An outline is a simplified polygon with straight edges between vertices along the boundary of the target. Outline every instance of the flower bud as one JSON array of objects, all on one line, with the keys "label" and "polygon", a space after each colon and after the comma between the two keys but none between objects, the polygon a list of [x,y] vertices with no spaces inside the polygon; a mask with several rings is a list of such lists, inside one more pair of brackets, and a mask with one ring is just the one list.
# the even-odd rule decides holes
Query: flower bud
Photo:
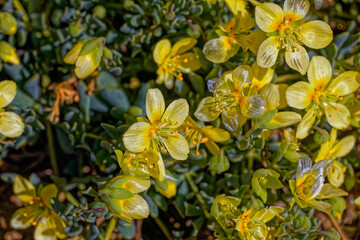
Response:
[{"label": "flower bud", "polygon": [[112,213],[119,218],[125,221],[130,222],[134,219],[142,219],[148,216],[150,211],[147,203],[141,196],[137,194],[146,190],[150,187],[150,181],[146,179],[129,176],[119,176],[114,178],[107,183],[104,189],[98,191],[103,194],[103,198]]},{"label": "flower bud", "polygon": [[0,44],[0,59],[5,62],[8,63],[14,64],[15,65],[19,65],[20,63],[20,61],[17,55],[16,54],[16,49],[6,42],[5,41],[1,41]]},{"label": "flower bud", "polygon": [[97,18],[102,19],[106,16],[106,8],[100,5],[98,5],[93,9],[93,13]]},{"label": "flower bud", "polygon": [[17,24],[16,20],[13,16],[12,14],[6,12],[4,13],[0,13],[0,32],[1,32],[8,35],[12,35],[16,33],[17,29]]},{"label": "flower bud", "polygon": [[80,22],[77,21],[75,22],[70,23],[69,28],[69,32],[72,37],[77,37],[84,31],[84,27],[82,26]]}]

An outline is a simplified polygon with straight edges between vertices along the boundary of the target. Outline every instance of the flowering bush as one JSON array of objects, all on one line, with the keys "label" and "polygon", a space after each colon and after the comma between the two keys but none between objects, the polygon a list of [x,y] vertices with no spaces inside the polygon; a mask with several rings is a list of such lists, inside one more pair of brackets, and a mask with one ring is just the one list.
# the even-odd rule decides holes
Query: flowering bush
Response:
[{"label": "flowering bush", "polygon": [[359,2],[355,0],[325,1],[293,0],[249,1],[241,0],[109,0],[30,0],[0,0],[0,167],[1,172],[0,239],[238,239],[243,240],[282,239],[359,239],[360,232],[357,226],[360,220],[359,172],[360,98],[360,33]]}]

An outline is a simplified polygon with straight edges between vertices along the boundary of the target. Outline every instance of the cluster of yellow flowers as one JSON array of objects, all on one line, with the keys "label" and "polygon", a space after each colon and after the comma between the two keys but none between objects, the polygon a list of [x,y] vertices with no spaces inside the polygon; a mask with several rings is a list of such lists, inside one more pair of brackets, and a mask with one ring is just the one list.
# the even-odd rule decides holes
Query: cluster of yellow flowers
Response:
[{"label": "cluster of yellow flowers", "polygon": [[[0,63],[1,65],[1,61],[12,64],[16,65],[20,65],[20,61],[16,53],[16,49],[7,42],[5,41],[0,41]],[[13,35],[16,33],[17,29],[17,24],[16,20],[12,14],[5,12],[0,12],[0,33],[2,33],[6,35]]]}]

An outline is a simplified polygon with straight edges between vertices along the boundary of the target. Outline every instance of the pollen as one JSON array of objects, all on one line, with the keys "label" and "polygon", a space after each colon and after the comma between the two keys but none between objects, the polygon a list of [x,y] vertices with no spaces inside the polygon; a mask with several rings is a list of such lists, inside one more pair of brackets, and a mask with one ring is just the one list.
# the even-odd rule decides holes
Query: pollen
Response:
[{"label": "pollen", "polygon": [[182,61],[185,63],[189,63],[187,62],[189,61],[188,58],[186,58]]}]

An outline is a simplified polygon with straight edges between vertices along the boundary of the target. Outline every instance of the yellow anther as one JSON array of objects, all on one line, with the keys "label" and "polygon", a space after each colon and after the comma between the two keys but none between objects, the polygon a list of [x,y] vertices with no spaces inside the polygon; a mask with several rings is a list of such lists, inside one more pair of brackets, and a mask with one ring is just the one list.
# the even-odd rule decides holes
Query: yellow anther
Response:
[{"label": "yellow anther", "polygon": [[5,117],[9,116],[5,113],[2,115]]},{"label": "yellow anther", "polygon": [[176,57],[178,60],[181,56],[180,55],[176,55]]},{"label": "yellow anther", "polygon": [[188,58],[186,58],[182,61],[185,63],[189,63],[187,62],[189,61]]},{"label": "yellow anther", "polygon": [[208,141],[208,138],[205,137],[201,139],[201,143],[204,143]]},{"label": "yellow anther", "polygon": [[36,226],[37,224],[36,220],[35,222],[34,220],[31,224],[32,226]]},{"label": "yellow anther", "polygon": [[196,154],[198,156],[201,154],[197,151]]}]

